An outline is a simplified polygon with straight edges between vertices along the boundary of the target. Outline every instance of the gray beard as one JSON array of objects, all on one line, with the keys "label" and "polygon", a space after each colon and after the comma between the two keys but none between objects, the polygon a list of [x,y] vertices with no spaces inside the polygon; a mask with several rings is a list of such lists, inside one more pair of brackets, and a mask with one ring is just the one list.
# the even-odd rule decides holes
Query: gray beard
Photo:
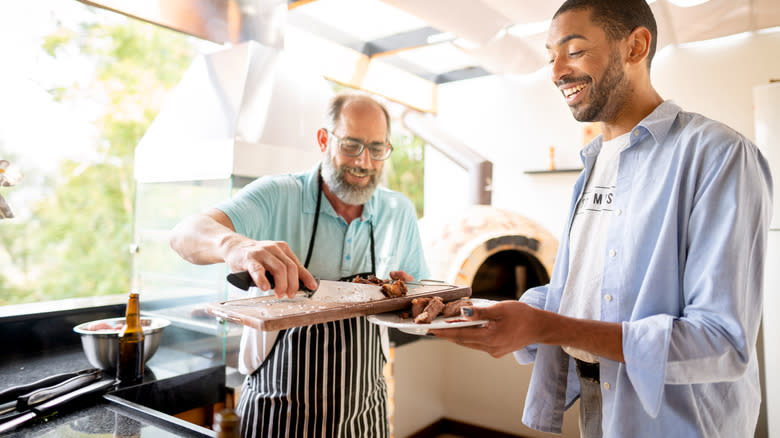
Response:
[{"label": "gray beard", "polygon": [[345,178],[346,166],[339,168],[335,166],[333,158],[328,155],[321,161],[321,173],[324,181],[332,193],[343,202],[352,205],[362,205],[367,203],[373,194],[378,184],[380,173],[375,173],[370,176],[370,181],[368,185],[364,187],[351,185]]}]

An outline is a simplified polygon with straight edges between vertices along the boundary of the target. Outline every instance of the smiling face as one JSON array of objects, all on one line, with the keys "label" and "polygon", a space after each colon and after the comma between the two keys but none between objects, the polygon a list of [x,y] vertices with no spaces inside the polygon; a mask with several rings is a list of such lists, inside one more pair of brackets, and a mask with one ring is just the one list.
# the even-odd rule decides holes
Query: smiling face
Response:
[{"label": "smiling face", "polygon": [[562,13],[552,21],[546,45],[551,65],[552,80],[561,92],[575,119],[579,121],[591,122],[596,121],[609,123],[615,120],[626,102],[631,85],[625,75],[622,55],[623,45],[621,41],[610,41],[605,31],[590,19],[590,10],[578,9]]},{"label": "smiling face", "polygon": [[373,143],[384,143],[387,139],[387,122],[383,111],[372,101],[358,99],[345,102],[338,121],[333,129],[333,135],[329,135],[324,129],[319,132],[320,148],[327,153],[323,159],[322,172],[323,178],[329,189],[343,202],[353,205],[361,205],[366,203],[370,198],[378,184],[385,161],[371,159],[367,147],[356,157],[351,157],[340,153],[336,136],[341,139],[351,139],[359,141],[366,145]]}]

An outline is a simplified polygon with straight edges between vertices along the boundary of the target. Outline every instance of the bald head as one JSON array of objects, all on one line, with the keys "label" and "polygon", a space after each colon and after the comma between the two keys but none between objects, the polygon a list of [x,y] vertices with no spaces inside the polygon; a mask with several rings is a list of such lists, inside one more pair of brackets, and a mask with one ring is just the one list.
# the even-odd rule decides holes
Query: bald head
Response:
[{"label": "bald head", "polygon": [[346,112],[353,114],[363,114],[367,112],[380,111],[383,117],[386,129],[387,139],[390,135],[390,118],[387,109],[380,103],[368,96],[355,93],[340,93],[333,97],[328,108],[326,120],[326,129],[332,132],[340,122],[343,122],[342,116]]}]

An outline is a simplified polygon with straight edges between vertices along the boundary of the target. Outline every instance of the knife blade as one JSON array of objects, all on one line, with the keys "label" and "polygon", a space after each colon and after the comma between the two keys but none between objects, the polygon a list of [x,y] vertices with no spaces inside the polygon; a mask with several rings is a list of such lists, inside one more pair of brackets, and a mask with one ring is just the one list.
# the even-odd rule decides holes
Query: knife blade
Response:
[{"label": "knife blade", "polygon": [[[320,301],[351,302],[358,302],[373,301],[386,298],[379,285],[352,282],[325,280],[317,279],[318,284],[318,288],[313,291],[307,288],[300,281],[299,289],[305,292],[307,298],[315,299]],[[256,285],[247,271],[239,272],[228,274],[227,279],[231,284],[244,290],[247,290]],[[265,276],[267,277],[273,289],[274,283],[273,278],[267,270]]]},{"label": "knife blade", "polygon": [[312,300],[332,302],[364,302],[381,300],[387,298],[381,289],[381,286],[374,284],[327,280],[318,280],[318,287],[311,297]]},{"label": "knife blade", "polygon": [[[231,273],[227,275],[227,280],[235,286],[243,290],[247,290],[251,287],[256,287],[255,283],[248,271],[241,271],[239,272]],[[306,287],[300,279],[299,281],[299,290],[305,292],[306,296],[310,298],[314,291]],[[266,279],[269,281],[271,288],[275,288],[275,282],[272,274],[266,270],[265,275]]]}]

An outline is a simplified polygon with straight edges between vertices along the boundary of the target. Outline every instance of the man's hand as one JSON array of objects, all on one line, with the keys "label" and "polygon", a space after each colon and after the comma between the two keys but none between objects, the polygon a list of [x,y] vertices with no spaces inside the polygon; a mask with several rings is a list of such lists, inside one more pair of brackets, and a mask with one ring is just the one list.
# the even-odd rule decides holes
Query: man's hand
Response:
[{"label": "man's hand", "polygon": [[571,346],[617,362],[624,362],[622,343],[622,324],[574,318],[535,308],[519,301],[502,301],[488,307],[470,307],[461,309],[467,320],[485,320],[489,321],[482,327],[472,327],[430,330],[436,337],[449,340],[463,346],[484,351],[497,358],[532,344],[543,344]]},{"label": "man's hand", "polygon": [[410,282],[414,280],[414,278],[410,275],[404,271],[391,271],[389,274],[390,278],[394,280],[402,280],[405,282]]},{"label": "man's hand", "polygon": [[281,298],[286,296],[290,298],[295,296],[299,288],[299,278],[310,290],[316,290],[318,285],[313,276],[308,272],[297,258],[286,242],[280,241],[257,241],[236,235],[231,242],[226,242],[230,249],[226,251],[225,261],[232,272],[247,270],[258,287],[265,292],[272,287],[265,276],[266,270],[273,276],[275,285],[274,290],[276,296]]},{"label": "man's hand", "polygon": [[265,276],[265,272],[270,272],[274,279],[275,286],[274,291],[278,297],[293,297],[299,289],[299,278],[311,291],[318,287],[316,280],[303,266],[289,247],[286,242],[264,241],[256,241],[237,233],[229,217],[218,209],[211,209],[203,213],[188,216],[175,226],[171,233],[170,245],[178,254],[191,263],[203,265],[224,262],[232,272],[248,271],[257,286],[266,291],[271,287]]},{"label": "man's hand", "polygon": [[470,320],[485,320],[489,321],[482,327],[471,327],[431,330],[429,332],[437,337],[451,341],[463,346],[487,352],[492,356],[497,358],[525,347],[538,341],[538,333],[540,326],[539,310],[518,301],[502,301],[488,307],[468,307],[474,312],[469,317],[464,310],[464,318]]}]

